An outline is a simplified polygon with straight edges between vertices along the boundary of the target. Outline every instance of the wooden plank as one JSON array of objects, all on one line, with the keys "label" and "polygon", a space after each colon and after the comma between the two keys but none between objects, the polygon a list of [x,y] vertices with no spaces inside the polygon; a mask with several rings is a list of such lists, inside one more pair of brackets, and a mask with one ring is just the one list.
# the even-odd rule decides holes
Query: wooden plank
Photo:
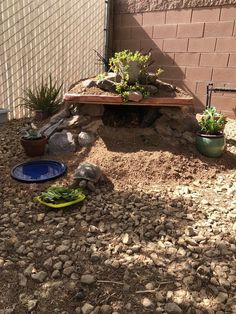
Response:
[{"label": "wooden plank", "polygon": [[175,97],[177,98],[165,97],[153,97],[145,98],[140,102],[123,102],[121,96],[117,96],[97,95],[89,95],[69,94],[65,94],[64,96],[64,100],[68,102],[85,103],[97,105],[101,104],[108,105],[125,105],[142,106],[146,105],[151,106],[180,106],[193,105],[193,98],[181,98]]},{"label": "wooden plank", "polygon": [[120,103],[122,102],[122,98],[121,96],[117,96],[99,95],[88,95],[70,94],[65,94],[64,96],[64,100],[69,101],[77,101],[82,103],[86,102],[87,103],[89,102],[94,103],[96,102],[97,104],[102,103],[110,102],[111,103]]}]

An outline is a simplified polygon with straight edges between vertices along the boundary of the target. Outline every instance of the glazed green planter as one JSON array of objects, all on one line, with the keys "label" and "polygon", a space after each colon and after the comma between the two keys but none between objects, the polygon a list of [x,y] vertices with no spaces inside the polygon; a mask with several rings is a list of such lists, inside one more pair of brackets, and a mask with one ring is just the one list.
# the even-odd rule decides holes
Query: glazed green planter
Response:
[{"label": "glazed green planter", "polygon": [[225,138],[223,133],[218,135],[207,135],[205,134],[197,133],[196,138],[196,146],[199,152],[204,155],[208,157],[214,157],[212,158],[219,157],[223,154],[223,153],[225,146]]}]

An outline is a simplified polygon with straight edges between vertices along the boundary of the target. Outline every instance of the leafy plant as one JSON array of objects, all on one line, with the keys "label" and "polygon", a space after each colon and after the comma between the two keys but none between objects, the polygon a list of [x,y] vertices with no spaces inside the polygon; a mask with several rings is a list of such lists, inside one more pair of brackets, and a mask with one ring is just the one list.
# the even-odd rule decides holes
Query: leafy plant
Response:
[{"label": "leafy plant", "polygon": [[[140,51],[132,52],[128,50],[125,50],[120,52],[115,53],[114,57],[110,58],[109,63],[111,70],[120,75],[122,79],[121,82],[116,84],[116,89],[117,93],[121,95],[124,101],[128,101],[128,93],[131,91],[138,91],[142,93],[143,97],[148,97],[149,94],[144,87],[139,85],[139,81],[141,77],[146,76],[148,71],[148,67],[150,63],[151,57],[150,53],[146,54],[142,54]],[[164,71],[158,68],[156,75],[158,75]],[[134,76],[131,80],[131,74]],[[133,63],[136,63],[135,68]],[[134,77],[136,77],[135,82]]]},{"label": "leafy plant", "polygon": [[69,188],[65,187],[61,187],[51,186],[53,187],[49,187],[46,192],[42,192],[41,195],[42,200],[46,202],[51,203],[57,204],[65,202],[70,202],[76,200],[82,194],[82,190],[80,188],[74,189]]},{"label": "leafy plant", "polygon": [[58,110],[62,103],[62,101],[59,95],[60,92],[63,84],[62,84],[58,87],[57,88],[57,83],[53,83],[53,81],[51,75],[50,75],[48,80],[44,81],[42,77],[42,83],[38,86],[36,86],[32,89],[28,87],[24,92],[24,97],[19,98],[23,101],[20,105],[26,107],[27,109],[34,110],[34,111],[39,110],[48,114],[52,114],[56,112]]},{"label": "leafy plant", "polygon": [[213,135],[217,135],[222,133],[224,129],[226,123],[226,119],[224,115],[222,113],[218,112],[216,108],[214,107],[209,107],[211,108],[207,108],[203,113],[203,115],[199,123],[201,128],[201,133],[206,134]]},{"label": "leafy plant", "polygon": [[128,95],[130,91],[137,91],[141,92],[144,98],[146,98],[150,96],[149,92],[145,90],[145,88],[137,83],[134,85],[129,85],[125,83],[125,85],[122,81],[121,83],[117,83],[116,87],[116,91],[120,94],[125,102],[128,101]]},{"label": "leafy plant", "polygon": [[[140,71],[144,71],[147,68],[151,58],[150,54],[145,55],[138,51],[134,52],[134,53],[128,50],[123,50],[123,51],[115,53],[114,57],[110,58],[109,63],[111,69],[115,72],[119,74],[122,72],[121,67],[125,67],[125,74],[128,75],[129,64],[132,62],[137,62],[140,68]],[[128,80],[128,77],[124,77],[125,80]]]}]

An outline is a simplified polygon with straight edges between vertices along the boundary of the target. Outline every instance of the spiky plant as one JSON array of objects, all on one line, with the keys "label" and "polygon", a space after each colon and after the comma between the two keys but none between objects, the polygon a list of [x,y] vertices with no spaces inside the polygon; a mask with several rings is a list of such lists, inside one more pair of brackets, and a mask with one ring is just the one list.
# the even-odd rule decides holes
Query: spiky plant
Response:
[{"label": "spiky plant", "polygon": [[34,88],[28,88],[24,90],[24,97],[21,97],[22,102],[20,105],[30,110],[36,111],[39,110],[50,115],[54,113],[58,110],[62,103],[62,101],[59,95],[63,84],[61,84],[58,88],[56,81],[54,84],[51,76],[52,75],[50,75],[48,80],[44,81],[43,77],[41,83],[38,87],[35,84]]}]

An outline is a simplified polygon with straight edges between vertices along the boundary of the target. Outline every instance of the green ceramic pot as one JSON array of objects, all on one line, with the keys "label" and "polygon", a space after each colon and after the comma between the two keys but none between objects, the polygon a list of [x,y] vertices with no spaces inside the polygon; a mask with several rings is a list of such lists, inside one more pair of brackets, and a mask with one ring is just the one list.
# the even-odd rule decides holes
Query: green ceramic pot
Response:
[{"label": "green ceramic pot", "polygon": [[223,133],[218,135],[209,135],[205,134],[197,133],[196,140],[196,146],[199,152],[204,155],[208,157],[220,157],[223,153],[225,146],[225,137]]}]

